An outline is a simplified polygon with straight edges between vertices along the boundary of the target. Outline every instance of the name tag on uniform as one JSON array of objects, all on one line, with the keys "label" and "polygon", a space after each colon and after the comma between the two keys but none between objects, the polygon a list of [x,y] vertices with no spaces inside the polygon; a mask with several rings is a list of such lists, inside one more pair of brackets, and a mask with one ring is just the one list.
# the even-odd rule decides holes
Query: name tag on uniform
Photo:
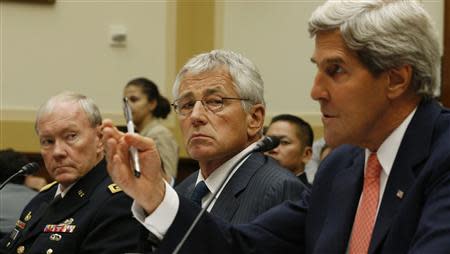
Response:
[{"label": "name tag on uniform", "polygon": [[45,226],[44,231],[44,232],[59,233],[72,233],[76,227],[76,225],[58,224],[49,224]]}]

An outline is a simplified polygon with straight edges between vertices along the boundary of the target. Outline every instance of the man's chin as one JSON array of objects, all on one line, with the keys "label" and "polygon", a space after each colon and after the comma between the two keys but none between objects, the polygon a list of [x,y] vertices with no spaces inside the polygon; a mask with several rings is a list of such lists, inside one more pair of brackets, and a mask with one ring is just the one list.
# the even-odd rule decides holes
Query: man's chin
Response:
[{"label": "man's chin", "polygon": [[60,184],[65,187],[67,187],[74,183],[78,180],[78,178],[72,175],[64,174],[62,174],[55,177],[55,181],[56,181]]}]

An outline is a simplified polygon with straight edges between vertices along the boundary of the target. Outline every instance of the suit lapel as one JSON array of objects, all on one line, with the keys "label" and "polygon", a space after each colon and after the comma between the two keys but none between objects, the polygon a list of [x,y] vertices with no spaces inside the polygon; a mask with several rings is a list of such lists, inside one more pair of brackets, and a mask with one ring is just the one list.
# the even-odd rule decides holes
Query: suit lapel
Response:
[{"label": "suit lapel", "polygon": [[227,221],[231,221],[239,206],[239,200],[238,198],[240,193],[245,190],[251,178],[255,173],[264,163],[264,156],[259,153],[254,153],[241,165],[226,185],[224,189],[216,201],[214,206],[211,211],[211,213],[222,218]]},{"label": "suit lapel", "polygon": [[419,106],[405,133],[397,154],[385,189],[375,225],[371,243],[369,249],[369,253],[374,253],[381,244],[388,232],[393,220],[396,216],[401,205],[403,198],[407,197],[409,189],[414,182],[418,172],[422,167],[422,162],[428,157],[430,148],[435,121],[439,115],[441,108],[433,101],[429,102],[422,102]]},{"label": "suit lapel", "polygon": [[338,173],[334,178],[327,207],[327,214],[322,231],[317,244],[315,252],[319,253],[332,251],[336,253],[345,253],[350,236],[351,231],[359,200],[360,194],[362,190],[364,166],[364,150],[358,150],[358,151],[352,164]]}]

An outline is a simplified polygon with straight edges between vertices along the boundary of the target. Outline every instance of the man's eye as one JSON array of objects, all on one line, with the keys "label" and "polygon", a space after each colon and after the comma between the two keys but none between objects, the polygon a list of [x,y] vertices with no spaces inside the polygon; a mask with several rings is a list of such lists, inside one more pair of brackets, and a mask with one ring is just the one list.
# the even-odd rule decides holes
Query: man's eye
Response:
[{"label": "man's eye", "polygon": [[327,74],[331,76],[334,76],[338,74],[343,72],[343,68],[341,66],[337,64],[334,64],[330,66],[326,69]]},{"label": "man's eye", "polygon": [[189,102],[181,103],[179,104],[180,108],[180,109],[184,110],[191,109],[194,107],[195,103],[195,101],[191,101]]},{"label": "man's eye", "polygon": [[210,98],[206,100],[205,99],[205,103],[209,106],[214,106],[212,107],[220,106],[224,103],[223,102],[222,98]]},{"label": "man's eye", "polygon": [[286,145],[290,144],[290,142],[285,140],[281,140],[280,143],[282,145]]},{"label": "man's eye", "polygon": [[78,136],[77,133],[70,133],[66,135],[66,139],[70,141],[75,140],[77,137]]},{"label": "man's eye", "polygon": [[40,145],[44,147],[48,146],[54,143],[54,141],[50,139],[41,139],[40,141]]}]

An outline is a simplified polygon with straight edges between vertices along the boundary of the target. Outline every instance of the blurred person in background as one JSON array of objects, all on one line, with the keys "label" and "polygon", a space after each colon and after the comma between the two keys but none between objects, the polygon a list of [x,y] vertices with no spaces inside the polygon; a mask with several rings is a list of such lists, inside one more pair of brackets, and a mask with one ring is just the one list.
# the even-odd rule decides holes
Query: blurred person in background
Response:
[{"label": "blurred person in background", "polygon": [[170,102],[166,98],[161,95],[157,86],[153,81],[142,77],[130,80],[124,89],[124,97],[127,97],[132,111],[133,119],[137,132],[143,136],[152,138],[155,142],[158,148],[162,162],[164,170],[166,174],[166,178],[174,184],[174,180],[176,180],[179,155],[178,156],[179,147],[171,131],[160,122],[159,119],[166,119],[171,110]]},{"label": "blurred person in background", "polygon": [[[22,210],[25,206],[38,192],[24,185],[25,179],[25,175],[18,175],[13,178],[4,187],[0,192],[0,239],[6,234],[12,231],[19,216]],[[29,162],[26,156],[12,149],[0,150],[0,183],[2,183],[19,170],[23,166]]]},{"label": "blurred person in background", "polygon": [[290,114],[282,114],[273,117],[270,124],[267,129],[266,134],[268,136],[275,136],[280,138],[280,145],[270,151],[266,152],[266,154],[278,161],[280,165],[290,170],[309,188],[311,188],[311,184],[305,173],[305,166],[311,158],[313,153],[312,148],[314,134],[310,124],[305,121],[301,118]]}]

